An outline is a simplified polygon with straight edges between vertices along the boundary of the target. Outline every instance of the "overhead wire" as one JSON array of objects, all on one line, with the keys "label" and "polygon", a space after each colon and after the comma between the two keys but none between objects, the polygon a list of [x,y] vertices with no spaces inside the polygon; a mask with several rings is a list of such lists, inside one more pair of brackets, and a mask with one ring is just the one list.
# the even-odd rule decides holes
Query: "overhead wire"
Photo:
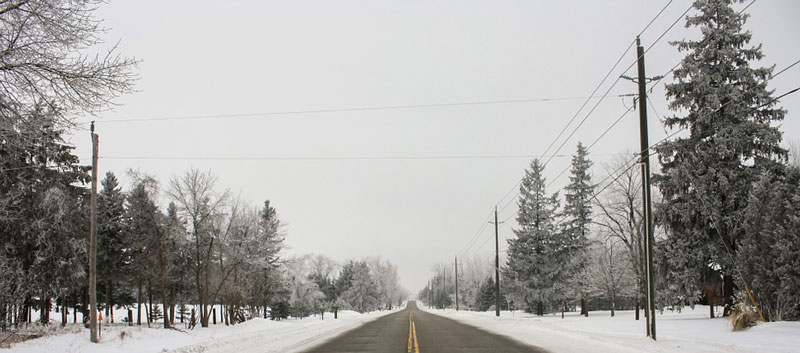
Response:
[{"label": "overhead wire", "polygon": [[[583,119],[575,126],[570,134],[566,137],[555,151],[554,154],[557,154],[570,140],[578,130],[584,124],[600,104],[595,104]],[[656,40],[652,42],[650,46],[649,46],[644,50],[642,55],[646,54],[651,49],[671,30],[693,7],[693,3],[674,21],[673,21],[671,25],[658,36]],[[610,93],[610,92],[616,85],[620,80],[623,76],[618,76],[616,80],[612,84],[605,92],[604,97]],[[580,112],[580,109],[577,114],[570,120],[562,131],[556,138],[554,142],[558,140],[558,139],[575,118]],[[501,202],[517,188],[521,182],[520,179],[505,196],[501,200]],[[632,68],[637,63],[640,58],[637,55],[637,60],[633,61],[623,72],[623,74]],[[544,168],[548,165],[552,159],[550,158],[544,162]],[[663,13],[663,8],[656,16],[656,18]],[[511,203],[506,203],[502,210],[504,210]],[[615,65],[614,68],[618,65],[622,58],[622,56]],[[624,56],[630,48],[630,46],[623,55]],[[592,94],[593,96],[596,92],[597,88]],[[635,42],[635,41],[631,43],[631,47]],[[549,151],[550,145],[547,150],[545,151]],[[640,35],[645,32],[643,30]],[[564,173],[563,172],[559,174],[559,176]],[[608,73],[606,77],[608,77]],[[600,83],[602,84],[604,81]]]},{"label": "overhead wire", "polygon": [[[556,150],[555,155],[564,146],[595,110],[603,99],[608,96],[613,88],[620,80],[621,76],[618,76],[614,82],[604,93],[598,103],[594,105],[584,118],[573,130]],[[622,61],[636,42],[634,39],[627,47],[603,78],[599,84],[595,87],[590,96],[594,96]],[[572,124],[578,116],[588,104],[589,100],[586,100],[556,136],[548,146],[543,154],[547,154],[564,133]],[[651,49],[660,39],[676,25],[679,21],[693,6],[689,6],[686,11],[663,32],[644,52],[645,53]],[[644,33],[665,10],[673,2],[670,0],[639,33],[638,37]],[[502,204],[519,186],[523,180],[518,180],[510,190],[504,194],[502,198],[495,205]],[[498,212],[503,212],[514,200],[512,197]],[[636,64],[635,61],[625,69],[623,74]],[[621,117],[616,120],[613,125],[615,125],[623,118]],[[544,164],[546,166],[553,158],[549,158]],[[610,129],[608,129],[600,136],[604,136]],[[630,110],[629,108],[622,116],[626,115]]]},{"label": "overhead wire", "polygon": [[[100,156],[99,159],[114,160],[187,160],[191,161],[198,160],[225,161],[356,161],[379,160],[454,160],[477,159],[500,159],[541,158],[544,156],[528,155],[408,155],[386,156],[332,156],[328,157],[312,156],[307,157],[299,156],[252,156],[248,157],[236,156],[112,156]],[[569,155],[559,155],[554,158],[567,158],[572,157]]]},{"label": "overhead wire", "polygon": [[[645,150],[639,152],[634,157],[623,163],[616,170],[611,173],[599,183],[596,185],[601,185],[615,174],[621,170],[620,174],[616,176],[605,186],[593,194],[589,199],[595,199],[599,195],[614,182],[620,178],[626,171],[640,163],[639,162],[644,152],[647,151],[646,159],[657,153],[655,150],[656,147],[664,143],[679,133],[687,129],[687,127],[685,126],[677,129],[672,133],[656,142],[652,144]],[[769,101],[751,109],[759,109],[774,103],[782,98],[800,91],[800,85],[774,98]],[[728,101],[717,108],[698,118],[701,119],[706,117],[719,111],[734,101]]]},{"label": "overhead wire", "polygon": [[509,104],[522,103],[543,102],[564,101],[585,99],[589,100],[601,98],[601,96],[591,96],[577,97],[532,98],[497,100],[471,101],[444,103],[374,106],[342,108],[310,109],[251,113],[222,114],[210,115],[193,115],[166,117],[146,117],[100,120],[95,122],[99,124],[104,123],[128,123],[162,121],[190,120],[228,118],[245,118],[275,116],[297,115],[368,111],[389,110],[412,109],[465,106]]}]

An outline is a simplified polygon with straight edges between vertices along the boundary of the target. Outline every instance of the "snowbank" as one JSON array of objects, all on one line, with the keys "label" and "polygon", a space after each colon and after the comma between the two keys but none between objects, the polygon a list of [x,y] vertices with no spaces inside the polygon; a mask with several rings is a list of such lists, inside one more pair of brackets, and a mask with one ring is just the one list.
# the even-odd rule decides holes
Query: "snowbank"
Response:
[{"label": "snowbank", "polygon": [[339,319],[334,320],[332,314],[326,314],[324,320],[314,316],[302,319],[288,319],[277,321],[255,319],[233,326],[218,325],[186,331],[182,330],[128,326],[123,324],[103,325],[100,344],[89,343],[89,332],[78,325],[69,324],[60,334],[43,337],[16,344],[8,349],[0,349],[1,353],[65,352],[108,353],[115,352],[169,352],[182,353],[205,352],[292,352],[308,348],[371,320],[401,309],[362,314],[352,311],[339,311]]},{"label": "snowbank", "polygon": [[732,332],[727,318],[708,319],[709,307],[699,305],[693,310],[687,308],[682,313],[672,312],[657,315],[657,343],[645,337],[645,324],[643,319],[639,321],[634,320],[633,311],[617,311],[615,317],[611,317],[608,311],[591,312],[588,318],[580,316],[576,313],[567,313],[564,320],[560,314],[540,317],[522,312],[503,311],[498,319],[493,312],[473,312],[424,308],[418,303],[420,308],[485,330],[513,338],[519,341],[557,352],[585,352],[590,349],[593,353],[640,352],[724,352],[728,353],[751,352],[800,352],[800,322],[779,322],[762,324],[741,332]]}]

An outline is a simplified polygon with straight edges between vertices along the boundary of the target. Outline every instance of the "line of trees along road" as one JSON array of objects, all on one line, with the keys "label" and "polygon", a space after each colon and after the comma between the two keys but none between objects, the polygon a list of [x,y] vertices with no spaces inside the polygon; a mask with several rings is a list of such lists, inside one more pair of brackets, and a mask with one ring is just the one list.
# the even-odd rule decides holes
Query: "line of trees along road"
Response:
[{"label": "line of trees along road", "polygon": [[[800,248],[800,168],[796,163],[799,150],[795,141],[791,153],[781,146],[782,134],[777,124],[787,116],[768,87],[774,67],[756,68],[750,65],[764,57],[759,46],[750,45],[751,33],[743,28],[748,15],[732,8],[732,0],[703,0],[694,2],[696,14],[687,17],[687,27],[699,27],[703,36],[696,40],[681,40],[672,44],[687,55],[674,71],[674,82],[666,85],[666,95],[673,114],[662,120],[666,128],[687,130],[686,136],[668,140],[654,146],[661,168],[653,177],[656,231],[655,260],[656,305],[660,310],[699,303],[710,304],[710,316],[714,317],[714,305],[722,305],[727,316],[737,301],[742,309],[760,309],[766,320],[800,320]],[[543,163],[534,159],[526,170],[519,188],[517,226],[508,242],[507,258],[502,270],[502,293],[519,308],[538,313],[557,312],[580,306],[584,315],[590,307],[614,310],[621,307],[638,309],[644,304],[644,241],[640,172],[632,151],[606,166],[608,184],[593,185],[587,150],[578,143],[562,208],[558,193],[548,194]],[[480,269],[465,267],[460,275],[463,303],[483,311],[495,296],[485,288],[491,275],[481,260],[460,259],[462,263],[481,262]],[[447,293],[444,299],[433,295],[437,307],[450,301],[454,288],[435,279],[433,288],[425,287],[419,298],[430,298],[430,290]],[[447,271],[436,270],[438,280]]]},{"label": "line of trees along road", "polygon": [[[405,300],[407,293],[398,285],[397,266],[375,257],[341,264],[320,254],[280,258],[285,232],[276,210],[268,200],[257,208],[216,189],[216,178],[210,173],[193,169],[178,177],[174,177],[162,193],[158,180],[145,175],[131,172],[133,183],[130,191],[123,191],[116,176],[109,171],[102,180],[98,198],[98,302],[111,322],[129,319],[114,317],[113,307],[136,308],[136,324],[161,322],[165,328],[188,319],[187,325],[207,327],[212,319],[216,320],[215,306],[220,305],[219,319],[226,324],[235,324],[254,317],[274,318],[302,317],[328,310],[334,307],[362,312],[392,308]],[[59,305],[62,325],[68,321],[67,312],[71,310],[74,322],[87,314],[86,262],[86,228],[88,212],[86,191],[76,187],[74,198],[55,184],[42,189],[42,194],[28,211],[34,221],[18,223],[23,232],[6,245],[20,248],[10,256],[5,252],[0,260],[4,275],[0,287],[3,294],[0,310],[3,327],[28,322],[32,310],[41,311],[40,323],[48,323],[52,305]],[[169,204],[162,210],[156,202],[165,195]]]}]

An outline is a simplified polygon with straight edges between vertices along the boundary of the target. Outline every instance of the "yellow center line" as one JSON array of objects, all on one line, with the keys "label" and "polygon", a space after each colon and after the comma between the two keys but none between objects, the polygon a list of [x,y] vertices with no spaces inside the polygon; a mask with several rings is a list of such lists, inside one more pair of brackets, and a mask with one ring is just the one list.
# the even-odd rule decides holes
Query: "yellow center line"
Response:
[{"label": "yellow center line", "polygon": [[408,336],[407,353],[411,353],[412,351],[412,330],[413,326],[412,321],[412,317],[413,313],[410,313],[409,318],[409,332]]},{"label": "yellow center line", "polygon": [[416,332],[415,323],[413,320],[413,314],[412,317],[412,325],[413,337],[415,349],[415,353],[419,353],[419,345]]}]

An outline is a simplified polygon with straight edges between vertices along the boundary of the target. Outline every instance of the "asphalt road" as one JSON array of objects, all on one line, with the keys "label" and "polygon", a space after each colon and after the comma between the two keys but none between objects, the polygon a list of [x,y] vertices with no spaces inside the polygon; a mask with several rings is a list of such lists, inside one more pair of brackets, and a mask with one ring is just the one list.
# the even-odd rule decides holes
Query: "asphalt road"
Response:
[{"label": "asphalt road", "polygon": [[504,336],[496,335],[462,323],[440,316],[428,313],[417,308],[414,301],[408,303],[406,309],[399,312],[387,315],[342,334],[306,352],[313,353],[354,352],[395,353],[471,352],[479,353],[495,352],[531,352],[542,353],[548,351],[535,347],[526,345]]}]

